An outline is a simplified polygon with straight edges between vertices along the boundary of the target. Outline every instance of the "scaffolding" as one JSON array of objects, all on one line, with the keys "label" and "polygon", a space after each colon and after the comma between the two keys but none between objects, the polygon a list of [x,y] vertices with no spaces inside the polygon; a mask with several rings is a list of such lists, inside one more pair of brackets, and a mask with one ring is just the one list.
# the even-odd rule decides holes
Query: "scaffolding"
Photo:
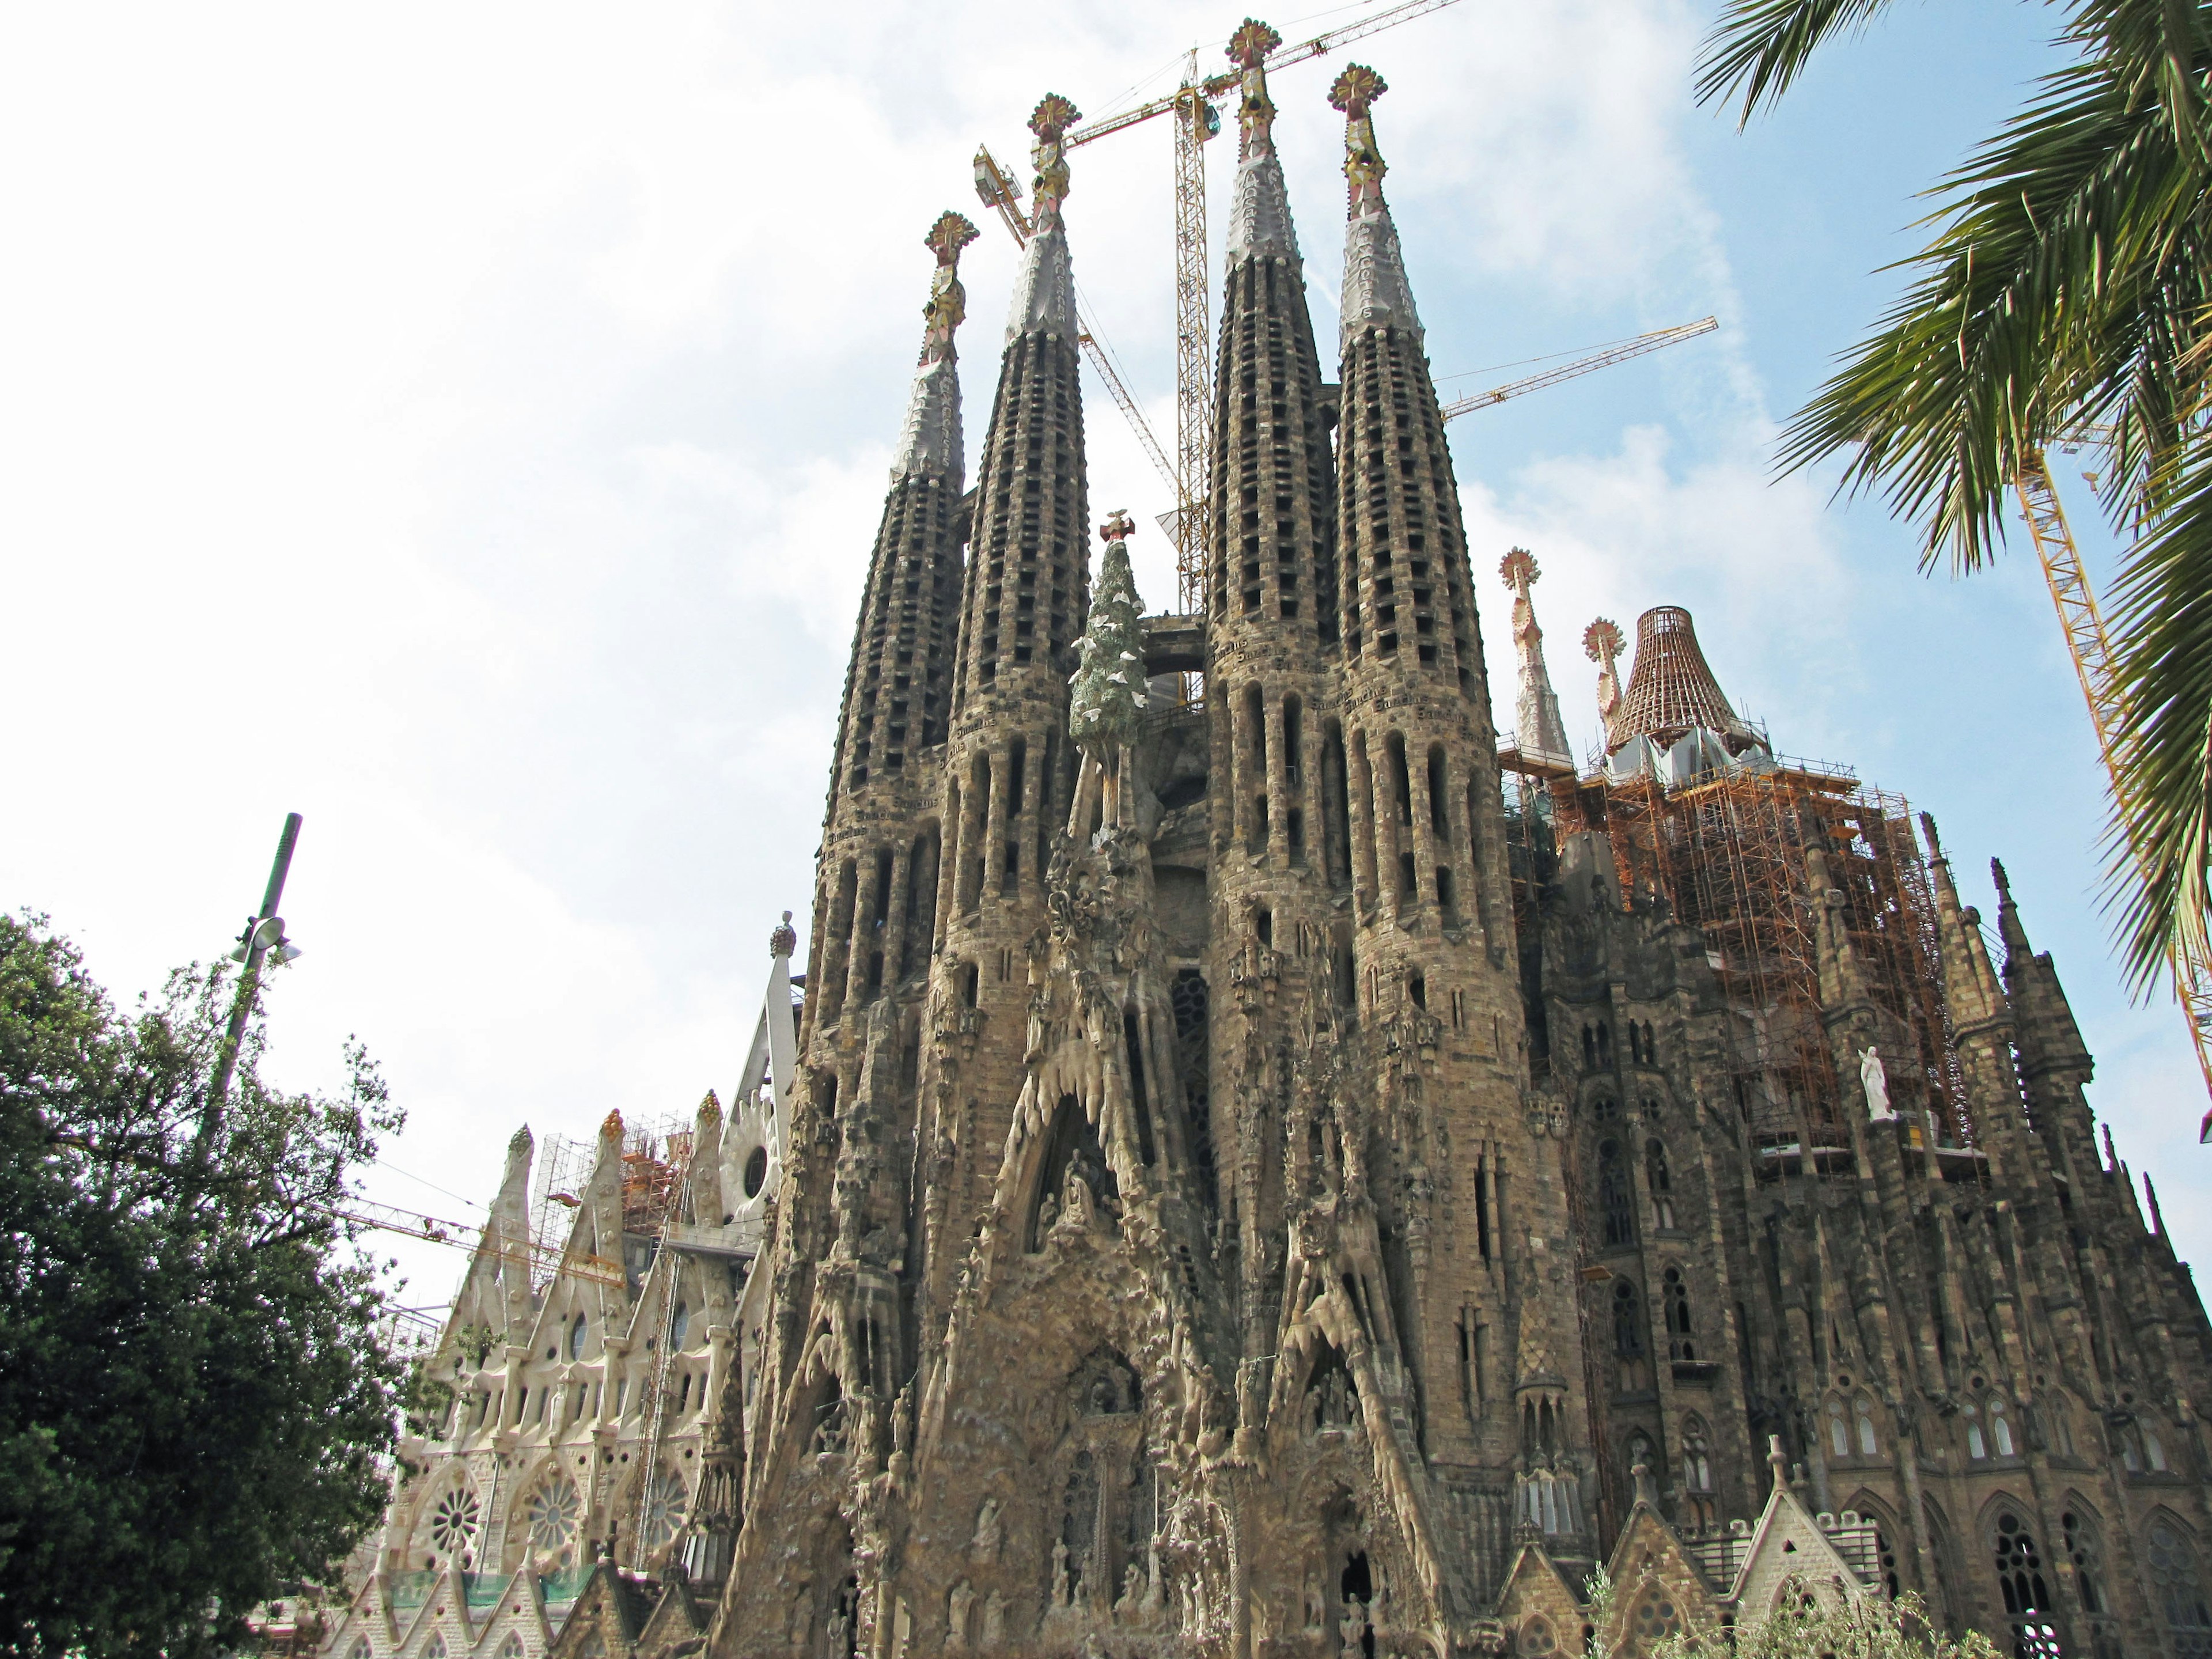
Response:
[{"label": "scaffolding", "polygon": [[590,1173],[592,1151],[584,1142],[549,1134],[536,1147],[529,1213],[531,1289],[534,1296],[543,1291],[554,1275],[566,1246],[574,1212],[580,1200],[578,1190]]},{"label": "scaffolding", "polygon": [[1735,770],[1669,789],[1648,773],[1624,780],[1602,774],[1552,786],[1556,832],[1598,831],[1607,835],[1624,894],[1635,908],[1663,902],[1678,920],[1700,930],[1729,1010],[1731,1085],[1764,1174],[1778,1175],[1793,1161],[1808,1170],[1848,1169],[1851,1146],[1832,1048],[1822,1020],[1814,908],[1832,901],[1810,890],[1805,853],[1816,843],[1826,851],[1831,886],[1843,894],[1843,919],[1870,1000],[1907,1045],[1889,1060],[1899,1105],[1926,1108],[1941,1148],[1971,1148],[1974,1139],[1946,1012],[1932,893],[1905,799],[1863,784],[1845,769],[1788,761],[1778,766]]}]

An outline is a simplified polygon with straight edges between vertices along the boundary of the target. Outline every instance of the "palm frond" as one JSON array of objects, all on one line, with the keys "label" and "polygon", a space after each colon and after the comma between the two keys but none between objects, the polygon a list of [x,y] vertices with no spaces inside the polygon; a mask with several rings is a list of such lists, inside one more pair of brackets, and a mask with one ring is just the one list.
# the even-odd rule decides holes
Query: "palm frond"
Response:
[{"label": "palm frond", "polygon": [[2200,437],[2187,446],[2166,510],[2130,551],[2110,604],[2116,668],[2125,689],[2125,727],[2119,735],[2120,810],[2108,849],[2106,895],[2119,927],[2125,971],[2139,993],[2160,979],[2170,942],[2179,939],[2208,960],[2207,921],[2212,914],[2212,439]]},{"label": "palm frond", "polygon": [[2212,289],[2212,256],[2203,217],[2206,172],[2198,155],[2179,142],[2164,106],[2136,100],[2128,65],[2090,61],[2046,76],[2042,96],[1939,187],[1935,240],[1903,266],[1919,274],[1903,298],[1787,428],[1780,460],[1790,470],[1848,452],[1843,491],[1879,490],[1897,512],[1922,524],[1929,562],[1948,552],[1957,569],[1977,569],[2002,539],[2010,485],[2022,453],[2085,419],[2111,423],[2118,433],[2109,500],[2150,498],[2202,398],[2205,368],[2192,350]]},{"label": "palm frond", "polygon": [[1819,46],[1840,33],[1863,28],[1891,0],[1733,0],[1705,43],[1697,70],[1696,97],[1699,104],[1740,97],[1738,125],[1747,124],[1761,106],[1771,104],[1786,92]]}]

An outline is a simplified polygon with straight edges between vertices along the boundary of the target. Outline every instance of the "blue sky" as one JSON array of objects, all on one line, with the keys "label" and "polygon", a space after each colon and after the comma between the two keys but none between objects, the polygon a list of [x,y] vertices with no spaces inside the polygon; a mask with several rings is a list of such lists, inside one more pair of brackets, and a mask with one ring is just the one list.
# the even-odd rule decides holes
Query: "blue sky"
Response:
[{"label": "blue sky", "polygon": [[[930,267],[919,238],[944,206],[976,216],[968,161],[978,139],[1018,162],[1029,107],[1050,88],[1098,114],[1166,84],[1192,43],[1212,63],[1242,13],[1152,0],[1079,12],[979,1],[830,8],[392,6],[345,16],[270,7],[18,9],[0,24],[0,196],[18,251],[0,272],[0,599],[20,701],[11,772],[26,793],[0,822],[0,902],[48,911],[119,992],[222,946],[256,896],[284,811],[307,816],[288,913],[308,952],[281,985],[276,1066],[294,1083],[331,1080],[349,1030],[381,1055],[413,1121],[374,1181],[379,1196],[456,1216],[488,1194],[513,1126],[583,1137],[606,1111],[672,1117],[735,1080],[778,910],[806,912],[834,710]],[[1744,132],[1690,103],[1689,71],[1710,9],[1668,0],[1464,1],[1357,47],[1392,82],[1376,124],[1435,371],[1470,390],[1522,372],[1500,366],[1715,313],[1721,333],[1462,420],[1451,428],[1492,665],[1509,663],[1495,560],[1516,542],[1536,551],[1552,665],[1577,742],[1595,723],[1586,622],[1687,604],[1722,684],[1790,751],[1845,762],[1938,817],[1970,899],[1989,902],[1988,856],[2005,858],[2038,946],[2053,951],[2100,1066],[2094,1098],[2137,1170],[2154,1170],[2185,1256],[2212,1240],[2212,1162],[2193,1143],[2203,1098],[2177,1014],[2124,999],[2095,902],[2103,787],[2079,694],[2027,546],[1969,582],[1917,574],[1916,538],[1872,503],[1832,507],[1824,478],[1770,480],[1774,431],[1893,297],[1919,191],[2012,107],[2051,57],[2044,6],[1912,6],[1823,59],[1779,112]],[[1077,152],[1067,217],[1085,304],[1163,432],[1171,424],[1168,133],[1156,125]],[[1279,127],[1319,330],[1332,332],[1343,188],[1323,64],[1279,76]],[[969,438],[986,419],[1013,249],[989,223],[965,263]],[[1088,387],[1093,504],[1149,523],[1164,495],[1097,386]],[[457,1261],[404,1251],[421,1301],[447,1295]],[[1157,607],[1172,592],[1164,547],[1139,537],[1138,580]],[[1217,246],[1234,137],[1212,147]],[[1296,40],[1350,11],[1271,18]],[[2081,529],[2094,524],[2087,486],[2058,474]]]}]

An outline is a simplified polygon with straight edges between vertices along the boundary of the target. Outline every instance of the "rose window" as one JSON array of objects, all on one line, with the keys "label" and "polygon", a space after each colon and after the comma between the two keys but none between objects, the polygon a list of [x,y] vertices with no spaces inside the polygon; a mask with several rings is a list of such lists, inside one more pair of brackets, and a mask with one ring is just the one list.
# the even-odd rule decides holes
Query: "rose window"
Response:
[{"label": "rose window", "polygon": [[544,1552],[563,1551],[575,1540],[581,1506],[580,1498],[574,1482],[564,1474],[556,1474],[542,1485],[532,1496],[526,1512],[529,1537],[533,1547]]},{"label": "rose window", "polygon": [[688,1504],[688,1492],[681,1477],[673,1469],[664,1468],[652,1478],[647,1489],[642,1526],[642,1540],[648,1549],[672,1540],[681,1527]]},{"label": "rose window", "polygon": [[430,1535],[440,1550],[453,1556],[465,1553],[472,1545],[480,1523],[479,1502],[472,1492],[463,1486],[452,1489],[443,1495],[434,1508],[429,1522]]},{"label": "rose window", "polygon": [[1651,1652],[1664,1640],[1680,1633],[1681,1627],[1676,1606],[1671,1600],[1655,1591],[1638,1603],[1632,1616],[1638,1651]]}]

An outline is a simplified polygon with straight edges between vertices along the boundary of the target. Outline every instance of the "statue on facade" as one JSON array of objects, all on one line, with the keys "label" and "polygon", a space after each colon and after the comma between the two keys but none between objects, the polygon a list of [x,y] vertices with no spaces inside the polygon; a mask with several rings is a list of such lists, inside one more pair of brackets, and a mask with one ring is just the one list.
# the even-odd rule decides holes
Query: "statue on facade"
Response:
[{"label": "statue on facade", "polygon": [[1861,1077],[1870,1121],[1893,1121],[1896,1115],[1890,1103],[1884,1066],[1876,1047],[1869,1044],[1861,1057]]}]

